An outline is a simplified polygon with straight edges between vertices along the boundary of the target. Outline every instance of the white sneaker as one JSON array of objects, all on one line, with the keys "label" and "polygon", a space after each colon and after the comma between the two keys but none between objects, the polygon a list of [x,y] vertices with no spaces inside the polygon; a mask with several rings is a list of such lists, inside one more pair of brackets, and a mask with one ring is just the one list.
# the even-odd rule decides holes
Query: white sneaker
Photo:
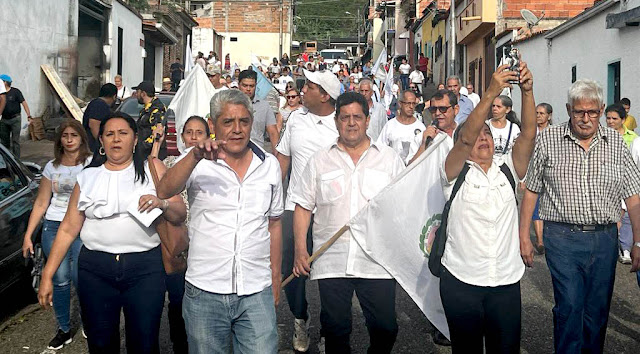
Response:
[{"label": "white sneaker", "polygon": [[309,331],[310,315],[307,320],[297,319],[294,320],[294,333],[292,342],[295,350],[301,352],[306,352],[309,348],[310,339],[309,336]]},{"label": "white sneaker", "polygon": [[623,264],[631,264],[630,250],[623,250],[621,254],[620,255],[620,262]]}]

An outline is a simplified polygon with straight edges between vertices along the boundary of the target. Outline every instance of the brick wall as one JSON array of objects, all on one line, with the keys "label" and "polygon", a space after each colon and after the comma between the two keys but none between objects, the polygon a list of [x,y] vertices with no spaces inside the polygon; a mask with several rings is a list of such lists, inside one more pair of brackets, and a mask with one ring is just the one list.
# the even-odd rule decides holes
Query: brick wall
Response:
[{"label": "brick wall", "polygon": [[214,1],[212,16],[207,16],[195,19],[200,23],[200,27],[213,28],[218,32],[248,32],[271,33],[279,33],[280,29],[280,17],[282,14],[283,31],[287,33],[288,25],[288,7],[291,2],[290,0],[285,0],[283,11],[281,11],[277,0],[266,1],[254,2]]},{"label": "brick wall", "polygon": [[536,16],[540,17],[543,9],[545,12],[545,19],[562,18],[570,18],[582,13],[585,9],[593,6],[595,0],[557,0],[553,1],[547,0],[505,0],[502,2],[503,18],[521,18],[520,11],[521,9],[525,8],[532,11]]}]

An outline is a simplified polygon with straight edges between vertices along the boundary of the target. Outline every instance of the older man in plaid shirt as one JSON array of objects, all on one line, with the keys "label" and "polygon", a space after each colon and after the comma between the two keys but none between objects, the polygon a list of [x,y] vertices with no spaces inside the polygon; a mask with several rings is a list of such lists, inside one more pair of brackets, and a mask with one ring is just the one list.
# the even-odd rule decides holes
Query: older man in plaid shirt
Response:
[{"label": "older man in plaid shirt", "polygon": [[599,121],[604,109],[602,88],[595,81],[579,80],[572,85],[568,93],[567,111],[570,117],[569,122],[552,127],[539,134],[529,166],[525,193],[521,208],[520,241],[523,260],[530,267],[533,262],[533,246],[529,237],[529,229],[536,198],[540,194],[539,215],[544,221],[544,241],[546,249],[546,259],[552,278],[555,301],[554,311],[554,350],[559,353],[602,353],[614,283],[618,246],[616,224],[621,216],[621,198],[626,202],[631,220],[635,243],[632,254],[633,264],[632,271],[636,271],[640,265],[640,173],[620,134],[609,128],[600,126]]}]

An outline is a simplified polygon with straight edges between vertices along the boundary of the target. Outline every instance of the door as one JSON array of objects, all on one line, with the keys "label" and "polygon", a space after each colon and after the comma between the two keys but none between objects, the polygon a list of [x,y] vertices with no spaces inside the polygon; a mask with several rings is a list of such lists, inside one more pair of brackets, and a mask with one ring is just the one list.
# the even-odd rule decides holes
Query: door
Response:
[{"label": "door", "polygon": [[143,79],[144,81],[148,81],[155,82],[155,46],[145,40],[145,47],[146,57],[144,58]]},{"label": "door", "polygon": [[610,105],[619,102],[620,98],[620,61],[608,64],[608,74],[607,97],[607,101],[608,105]]}]

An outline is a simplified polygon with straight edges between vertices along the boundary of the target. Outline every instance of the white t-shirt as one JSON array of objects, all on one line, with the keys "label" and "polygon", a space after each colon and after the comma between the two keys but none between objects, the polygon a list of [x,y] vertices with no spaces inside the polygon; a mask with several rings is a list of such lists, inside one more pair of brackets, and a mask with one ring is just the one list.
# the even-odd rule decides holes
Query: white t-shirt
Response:
[{"label": "white t-shirt", "polygon": [[300,181],[302,174],[308,162],[312,155],[321,149],[330,145],[335,142],[338,137],[338,132],[334,122],[335,111],[327,116],[318,116],[302,109],[298,109],[290,114],[286,126],[276,149],[280,153],[291,158],[291,169],[290,180],[287,192],[285,206],[285,210],[292,211],[296,208],[291,199],[291,195]]},{"label": "white t-shirt", "polygon": [[417,83],[422,84],[423,80],[424,82],[424,77],[423,73],[417,70],[415,70],[410,74],[409,78],[412,83]]},{"label": "white t-shirt", "polygon": [[408,75],[409,74],[411,70],[411,66],[408,64],[400,64],[399,69],[400,73],[406,75]]},{"label": "white t-shirt", "polygon": [[291,76],[287,75],[282,75],[278,78],[280,83],[280,84],[284,84],[286,86],[287,83],[289,82],[293,82],[293,78]]},{"label": "white t-shirt", "polygon": [[[498,157],[507,153],[511,150],[516,139],[520,133],[520,128],[515,124],[508,122],[504,128],[498,128],[494,127],[492,121],[489,125],[490,127],[494,142],[494,157]],[[511,128],[511,133],[509,136],[509,131]]]},{"label": "white t-shirt", "polygon": [[6,93],[6,89],[4,83],[4,81],[2,80],[0,80],[0,94],[2,94]]},{"label": "white t-shirt", "polygon": [[340,71],[340,67],[339,62],[338,64],[334,64],[332,68],[332,73],[336,74]]},{"label": "white t-shirt", "polygon": [[395,117],[385,124],[378,138],[378,143],[379,143],[389,146],[395,150],[406,164],[413,157],[410,153],[411,147],[414,141],[416,135],[421,135],[426,128],[424,124],[416,119],[413,123],[407,125],[400,123]]},{"label": "white t-shirt", "polygon": [[131,96],[132,94],[132,93],[131,89],[123,85],[117,92],[117,97],[122,100],[123,100]]},{"label": "white t-shirt", "polygon": [[62,221],[67,210],[69,200],[74,187],[76,183],[76,177],[91,160],[91,156],[82,164],[71,166],[65,166],[61,164],[55,167],[52,160],[45,165],[42,175],[51,181],[52,197],[48,208],[45,215],[45,219],[53,221]]}]

